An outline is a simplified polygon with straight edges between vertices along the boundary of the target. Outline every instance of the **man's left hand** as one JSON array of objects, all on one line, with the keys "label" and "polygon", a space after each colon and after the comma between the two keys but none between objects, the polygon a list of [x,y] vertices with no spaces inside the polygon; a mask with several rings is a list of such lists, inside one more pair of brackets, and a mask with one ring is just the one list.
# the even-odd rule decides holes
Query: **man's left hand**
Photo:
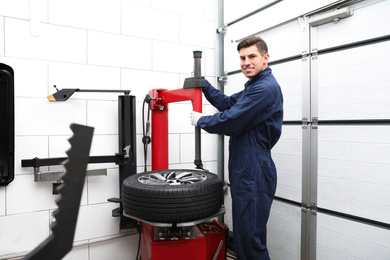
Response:
[{"label": "man's left hand", "polygon": [[197,126],[197,121],[198,123],[199,118],[203,116],[202,114],[194,111],[192,111],[190,117],[190,121],[192,125]]}]

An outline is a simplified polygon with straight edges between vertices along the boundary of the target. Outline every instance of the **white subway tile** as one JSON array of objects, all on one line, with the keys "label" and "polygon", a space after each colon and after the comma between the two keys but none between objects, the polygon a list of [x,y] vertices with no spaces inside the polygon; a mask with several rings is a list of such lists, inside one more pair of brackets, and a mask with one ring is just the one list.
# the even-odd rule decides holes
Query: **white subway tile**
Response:
[{"label": "white subway tile", "polygon": [[[171,12],[167,12],[149,8],[142,7],[134,5],[123,4],[122,11],[122,34],[134,36],[144,38],[148,38],[165,41],[179,43],[179,15]],[[134,26],[138,24],[141,26]]]},{"label": "white subway tile", "polygon": [[202,153],[202,158],[203,164],[205,169],[209,170],[211,173],[218,174],[218,165],[217,161],[205,161],[208,159],[204,157]]},{"label": "white subway tile", "polygon": [[[84,90],[120,90],[120,68],[85,65],[65,63],[50,62],[49,65],[49,93],[55,93],[56,91],[53,86],[56,85],[58,89],[69,88],[74,88]],[[121,93],[108,93],[96,92],[98,93],[90,92],[77,92],[70,98],[75,99],[87,99],[110,100],[118,100],[118,95]]]},{"label": "white subway tile", "polygon": [[169,169],[195,169],[195,166],[192,159],[192,162],[177,164],[173,164],[169,165]]},{"label": "white subway tile", "polygon": [[87,122],[89,126],[94,127],[94,135],[105,134],[111,134],[118,135],[118,101],[94,101],[90,100],[92,101],[87,101]]},{"label": "white subway tile", "polygon": [[46,24],[41,24],[41,29],[40,36],[36,37],[30,35],[29,22],[27,21],[5,18],[5,55],[13,57],[18,57],[56,61],[72,62],[77,63],[86,63],[86,45],[87,39],[85,30],[77,29]]},{"label": "white subway tile", "polygon": [[[0,16],[0,56],[4,56],[4,41],[5,43],[4,36],[4,17]],[[3,61],[0,62],[3,63]],[[0,14],[1,16],[1,12]]]},{"label": "white subway tile", "polygon": [[112,210],[118,207],[118,205],[114,203],[103,203],[105,204],[100,204],[84,206],[81,206],[79,212],[76,229],[74,241],[78,241],[95,238],[107,236],[117,234],[119,233],[119,218],[112,217]]},{"label": "white subway tile", "polygon": [[72,132],[69,127],[71,123],[86,124],[86,106],[85,101],[69,100],[65,102],[50,102],[45,98],[15,98],[15,135],[70,135]]},{"label": "white subway tile", "polygon": [[169,133],[194,133],[195,131],[195,127],[191,125],[190,119],[190,115],[192,110],[192,106],[191,101],[184,101],[186,102],[174,103],[169,104],[168,117],[168,128]]},{"label": "white subway tile", "polygon": [[[142,135],[137,135],[137,166],[142,166],[142,171],[143,171],[145,163],[144,146],[142,142]],[[146,165],[151,165],[151,160],[152,162],[151,155],[151,142],[147,147],[147,160]]]},{"label": "white subway tile", "polygon": [[90,155],[113,155],[119,152],[118,147],[118,136],[116,135],[94,135],[92,143]]},{"label": "white subway tile", "polygon": [[51,1],[49,7],[49,23],[63,25],[73,27],[116,33],[120,33],[120,29],[121,5],[120,1],[102,0],[86,0],[82,1],[76,0],[70,0],[66,1]]},{"label": "white subway tile", "polygon": [[5,189],[7,188],[3,187],[0,187],[0,216],[6,215],[5,214],[6,204]]},{"label": "white subway tile", "polygon": [[[15,174],[28,173],[33,173],[33,167],[21,167],[22,163],[20,162],[25,159],[30,160],[36,157],[41,158],[48,158],[48,152],[49,148],[48,143],[48,136],[15,136]],[[40,171],[47,171],[47,167],[40,167]]]},{"label": "white subway tile", "polygon": [[121,2],[126,3],[133,4],[141,6],[150,7],[152,6],[152,0],[121,0]]},{"label": "white subway tile", "polygon": [[88,177],[88,204],[92,204],[103,203],[107,202],[107,199],[115,197],[118,198],[120,197],[119,186],[119,169],[108,169],[107,176],[94,176]]},{"label": "white subway tile", "polygon": [[13,68],[14,72],[14,89],[16,97],[47,97],[47,74],[48,69],[47,62],[42,61],[38,61],[16,58],[11,58],[5,57],[1,59],[1,63],[7,64]]},{"label": "white subway tile", "polygon": [[[142,117],[143,102],[141,102],[138,98],[138,100],[136,103],[136,134],[143,134],[143,123],[146,124],[148,114],[148,106],[146,102],[145,104],[144,111],[145,109],[144,116],[145,116],[144,123]],[[145,132],[146,130],[146,125],[145,127]],[[148,119],[151,120],[151,118]]]},{"label": "white subway tile", "polygon": [[52,182],[34,182],[34,177],[31,173],[31,175],[16,175],[14,180],[11,185],[7,186],[7,214],[15,214],[31,212],[41,210],[46,210],[50,209],[57,208],[55,201],[58,195],[52,195]]},{"label": "white subway tile", "polygon": [[136,235],[132,235],[96,244],[90,246],[90,259],[97,260],[105,260],[109,259],[122,260],[127,260],[133,258],[137,255],[137,251],[139,235],[135,234]]},{"label": "white subway tile", "polygon": [[215,48],[215,27],[214,22],[188,16],[180,16],[180,43],[195,46],[210,48]]},{"label": "white subway tile", "polygon": [[152,7],[155,9],[163,10],[175,13],[180,13],[181,7],[181,3],[186,2],[182,0],[156,0],[152,2]]},{"label": "white subway tile", "polygon": [[[127,89],[131,90],[130,94],[136,96],[136,100],[142,103],[146,95],[150,90],[155,89],[176,89],[181,87],[179,80],[179,74],[175,73],[171,73],[151,71],[142,70],[122,69],[121,78],[121,85],[123,89]],[[137,113],[137,116],[142,114],[141,113]]]},{"label": "white subway tile", "polygon": [[180,1],[180,13],[186,15],[193,17],[200,18],[204,18],[205,14],[205,5],[204,0],[198,1],[200,0],[182,0],[184,1]]},{"label": "white subway tile", "polygon": [[147,39],[142,39],[128,36],[88,31],[88,63],[91,64],[120,67],[128,68],[147,69],[151,69],[152,53],[151,40]]},{"label": "white subway tile", "polygon": [[169,164],[181,163],[180,162],[180,135],[178,134],[169,134],[168,137],[169,156]]},{"label": "white subway tile", "polygon": [[[204,72],[203,76],[216,76],[216,57],[215,50],[213,49],[205,49],[205,53],[203,55],[203,59],[205,60],[204,65],[205,63],[205,67],[203,71]],[[220,75],[219,75],[217,76],[222,76]]]},{"label": "white subway tile", "polygon": [[180,137],[180,163],[189,163],[194,161],[195,157],[195,138],[194,134],[181,134]]},{"label": "white subway tile", "polygon": [[[193,56],[193,52],[198,50],[202,51],[202,49],[197,47],[179,44],[165,42],[155,41],[153,43],[153,70],[158,71],[180,73],[190,75],[193,70],[194,60]],[[204,63],[202,59],[202,68]]]},{"label": "white subway tile", "polygon": [[[49,236],[49,211],[36,212],[23,214],[11,215],[0,217],[0,241],[1,245],[0,250],[0,255],[17,253],[27,251],[31,251]],[[25,197],[32,197],[30,194]]]},{"label": "white subway tile", "polygon": [[0,15],[3,16],[18,18],[28,20],[30,16],[30,6],[29,4],[30,0],[14,0],[12,1],[1,1],[0,11]]},{"label": "white subway tile", "polygon": [[218,135],[205,133],[206,134],[201,134],[201,146],[202,160],[208,161],[217,160],[218,148],[218,144],[217,146],[218,140]]},{"label": "white subway tile", "polygon": [[215,0],[204,0],[205,8],[205,19],[212,21],[216,20],[215,19],[216,14],[215,13],[216,10],[215,9],[217,5],[217,1]]}]

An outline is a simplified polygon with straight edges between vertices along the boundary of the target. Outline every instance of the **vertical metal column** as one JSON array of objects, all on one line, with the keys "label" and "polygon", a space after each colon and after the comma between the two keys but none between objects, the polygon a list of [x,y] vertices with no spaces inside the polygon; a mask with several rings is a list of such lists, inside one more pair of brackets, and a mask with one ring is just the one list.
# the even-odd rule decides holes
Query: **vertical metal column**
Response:
[{"label": "vertical metal column", "polygon": [[302,21],[305,25],[302,34],[302,44],[303,48],[302,55],[302,76],[303,74],[302,83],[302,137],[302,192],[301,213],[302,211],[301,220],[301,260],[312,260],[310,251],[312,250],[310,244],[312,239],[311,232],[311,219],[310,212],[311,190],[311,70],[311,58],[310,35],[310,31],[309,26],[306,21]]},{"label": "vertical metal column", "polygon": [[[203,167],[201,159],[201,128],[197,126],[195,126],[195,164],[197,168],[201,168]],[[201,75],[201,62],[202,52],[200,51],[195,51],[193,52],[194,62],[194,77],[200,77]]]},{"label": "vertical metal column", "polygon": [[[224,75],[224,34],[219,34],[217,33],[215,38],[216,46],[215,45],[216,51],[216,73],[217,77]],[[223,182],[225,181],[225,149],[225,144],[224,146],[225,139],[224,135],[218,135],[217,144],[217,173]],[[216,8],[215,7],[216,13],[216,28],[222,28],[224,25],[224,0],[218,0]],[[217,84],[222,93],[224,93],[224,82],[218,80]],[[220,223],[224,223],[224,215],[218,216],[218,220]]]},{"label": "vertical metal column", "polygon": [[[135,96],[126,95],[118,96],[118,129],[119,151],[124,154],[124,161],[119,163],[119,184],[120,194],[122,194],[122,184],[125,179],[131,175],[136,174],[137,170],[136,169],[136,106],[135,108],[136,103]],[[126,217],[125,217],[120,213],[123,212],[122,202],[120,204],[119,212],[114,213],[116,216],[120,216],[120,230],[122,230],[136,227],[138,222]]]},{"label": "vertical metal column", "polygon": [[302,53],[303,89],[303,111],[302,126],[303,130],[302,165],[302,193],[301,244],[301,260],[316,260],[317,234],[317,187],[318,133],[318,86],[317,82],[318,78],[317,45],[316,47],[317,37],[317,27],[308,27],[304,34],[303,44],[305,49]]},{"label": "vertical metal column", "polygon": [[310,95],[311,104],[310,108],[311,112],[310,148],[310,210],[310,226],[309,259],[316,259],[317,239],[317,208],[318,178],[318,54],[317,56],[318,46],[317,27],[310,27],[310,42],[311,50],[310,73],[310,81],[311,97]]}]

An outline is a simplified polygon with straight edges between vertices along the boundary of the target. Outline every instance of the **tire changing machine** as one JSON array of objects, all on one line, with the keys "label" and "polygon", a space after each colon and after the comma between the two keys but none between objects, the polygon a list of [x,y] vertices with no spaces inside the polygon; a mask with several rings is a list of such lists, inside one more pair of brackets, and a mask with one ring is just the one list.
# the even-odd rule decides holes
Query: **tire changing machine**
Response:
[{"label": "tire changing machine", "polygon": [[[136,219],[142,222],[141,251],[141,259],[177,260],[187,259],[200,260],[224,260],[226,257],[226,247],[225,245],[227,232],[225,227],[216,220],[209,221],[220,215],[224,214],[225,210],[223,207],[212,216],[206,218],[184,223],[153,223],[140,219]],[[174,90],[156,89],[149,91],[150,103],[150,109],[152,112],[152,140],[159,140],[152,143],[152,171],[168,169],[168,103],[191,100],[194,111],[202,113],[202,92],[201,87],[204,87],[206,83],[204,77],[201,77],[200,61],[202,55],[202,51],[194,51],[194,77],[185,79],[183,88]],[[197,169],[203,169],[201,158],[201,137],[200,128],[195,126],[195,159],[194,163]],[[126,217],[135,218],[125,214]]]}]

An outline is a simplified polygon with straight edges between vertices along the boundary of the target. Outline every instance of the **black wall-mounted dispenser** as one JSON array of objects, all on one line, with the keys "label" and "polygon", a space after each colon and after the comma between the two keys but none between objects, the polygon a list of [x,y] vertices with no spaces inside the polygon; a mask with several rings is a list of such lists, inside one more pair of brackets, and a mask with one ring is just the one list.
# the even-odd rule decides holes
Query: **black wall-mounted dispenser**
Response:
[{"label": "black wall-mounted dispenser", "polygon": [[14,178],[14,145],[15,141],[14,126],[14,71],[10,66],[0,63],[0,186],[5,186],[12,182]]}]

